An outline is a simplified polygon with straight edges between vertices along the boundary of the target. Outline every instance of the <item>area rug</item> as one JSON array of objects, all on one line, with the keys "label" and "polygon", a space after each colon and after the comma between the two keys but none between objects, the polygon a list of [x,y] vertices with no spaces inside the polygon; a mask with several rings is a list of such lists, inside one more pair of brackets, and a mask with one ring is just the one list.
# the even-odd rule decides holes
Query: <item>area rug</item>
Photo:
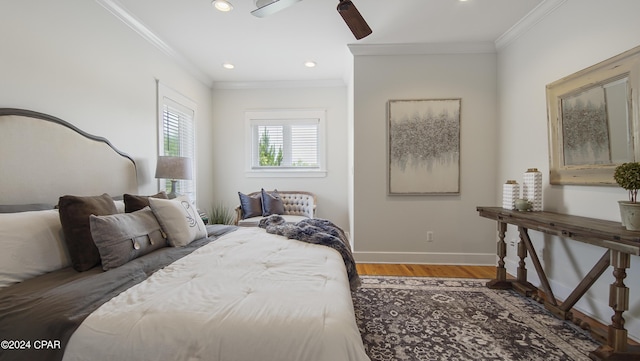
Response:
[{"label": "area rug", "polygon": [[469,279],[446,279],[419,277],[385,277],[361,276],[362,285],[353,295],[356,318],[367,353],[372,360],[442,360],[453,361],[476,360],[589,360],[588,354],[599,346],[587,333],[571,323],[562,321],[552,315],[541,305],[512,291],[494,290],[484,287],[487,280]]}]

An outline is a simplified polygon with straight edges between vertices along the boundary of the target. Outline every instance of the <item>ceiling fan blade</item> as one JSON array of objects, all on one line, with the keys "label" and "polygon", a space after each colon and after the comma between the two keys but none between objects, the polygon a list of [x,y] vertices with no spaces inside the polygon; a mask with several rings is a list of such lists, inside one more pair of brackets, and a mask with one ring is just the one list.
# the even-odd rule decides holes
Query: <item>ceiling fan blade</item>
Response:
[{"label": "ceiling fan blade", "polygon": [[351,0],[340,0],[337,9],[340,14],[350,29],[357,40],[359,40],[371,34],[372,30],[366,22]]},{"label": "ceiling fan blade", "polygon": [[259,7],[251,12],[251,14],[257,17],[261,18],[270,15],[286,8],[302,0],[258,0],[255,4]]}]

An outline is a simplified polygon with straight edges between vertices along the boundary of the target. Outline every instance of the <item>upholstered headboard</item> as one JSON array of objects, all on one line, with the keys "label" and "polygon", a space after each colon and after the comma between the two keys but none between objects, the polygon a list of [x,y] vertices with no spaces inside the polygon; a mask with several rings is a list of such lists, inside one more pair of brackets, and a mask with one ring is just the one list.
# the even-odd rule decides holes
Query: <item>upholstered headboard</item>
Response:
[{"label": "upholstered headboard", "polygon": [[136,165],[132,158],[118,150],[106,139],[88,134],[67,122],[52,116],[28,110],[7,108],[0,108],[0,204],[57,203],[60,196],[68,194],[81,196],[107,193],[114,197],[129,193],[136,194],[138,190],[137,186]]}]

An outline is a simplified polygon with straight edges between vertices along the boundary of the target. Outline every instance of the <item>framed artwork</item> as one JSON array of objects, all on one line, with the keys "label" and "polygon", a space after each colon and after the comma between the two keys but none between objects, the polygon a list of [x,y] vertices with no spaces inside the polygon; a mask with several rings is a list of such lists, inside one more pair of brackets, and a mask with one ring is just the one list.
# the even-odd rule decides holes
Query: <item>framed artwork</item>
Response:
[{"label": "framed artwork", "polygon": [[461,99],[396,100],[389,100],[388,108],[388,194],[396,195],[459,194],[460,154],[460,119]]}]

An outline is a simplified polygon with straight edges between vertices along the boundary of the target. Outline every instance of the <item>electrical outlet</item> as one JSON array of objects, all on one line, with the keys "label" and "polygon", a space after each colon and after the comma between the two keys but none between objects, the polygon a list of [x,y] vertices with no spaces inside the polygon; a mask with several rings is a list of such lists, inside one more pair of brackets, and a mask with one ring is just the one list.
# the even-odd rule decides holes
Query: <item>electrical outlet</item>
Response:
[{"label": "electrical outlet", "polygon": [[429,242],[433,242],[434,240],[434,235],[433,231],[427,231],[426,236],[426,241]]}]

